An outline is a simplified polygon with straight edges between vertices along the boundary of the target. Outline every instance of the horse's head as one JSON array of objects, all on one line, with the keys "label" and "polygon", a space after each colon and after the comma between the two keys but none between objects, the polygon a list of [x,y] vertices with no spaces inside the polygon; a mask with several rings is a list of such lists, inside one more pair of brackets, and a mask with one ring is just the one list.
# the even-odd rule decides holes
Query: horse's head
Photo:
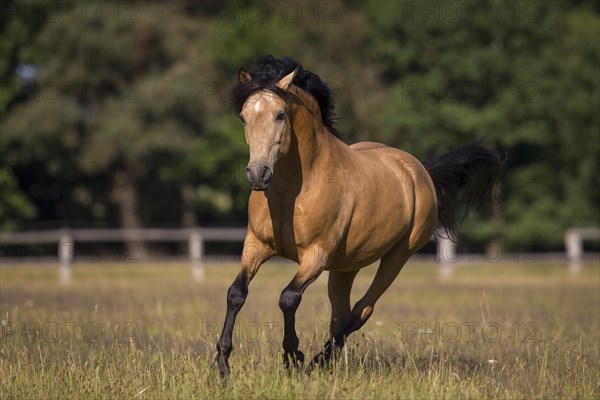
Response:
[{"label": "horse's head", "polygon": [[[291,141],[291,125],[288,117],[286,101],[271,90],[260,90],[250,96],[245,102],[239,115],[244,127],[246,141],[250,148],[250,159],[246,171],[247,178],[253,190],[264,191],[270,186],[273,176],[273,170],[274,166],[280,158],[289,152]],[[276,87],[286,92],[293,80],[296,73],[296,69],[277,82]],[[242,69],[239,73],[239,79],[242,84],[252,80],[251,75]]]}]

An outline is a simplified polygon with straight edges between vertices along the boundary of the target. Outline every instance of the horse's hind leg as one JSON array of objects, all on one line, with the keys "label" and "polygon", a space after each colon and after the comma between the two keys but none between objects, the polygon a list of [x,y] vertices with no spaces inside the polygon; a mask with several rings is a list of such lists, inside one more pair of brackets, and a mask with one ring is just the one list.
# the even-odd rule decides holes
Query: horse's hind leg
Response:
[{"label": "horse's hind leg", "polygon": [[330,271],[328,281],[328,295],[332,310],[331,310],[330,333],[331,337],[333,337],[343,328],[345,323],[351,312],[350,303],[350,295],[352,286],[358,270],[354,271]]},{"label": "horse's hind leg", "polygon": [[[328,281],[328,295],[331,306],[330,338],[333,338],[338,332],[342,330],[351,312],[350,303],[350,295],[352,286],[358,270],[354,271],[330,271]],[[331,359],[333,347],[330,340],[326,344],[319,360],[313,360],[321,365],[325,364]]]},{"label": "horse's hind leg", "polygon": [[[407,241],[402,241],[382,258],[375,277],[372,283],[366,293],[354,306],[352,310],[349,314],[342,328],[333,335],[331,340],[328,341],[321,352],[315,356],[308,368],[308,372],[317,365],[322,365],[324,361],[328,362],[335,353],[344,346],[346,338],[365,324],[372,314],[376,302],[389,287],[395,279],[410,256]],[[333,345],[336,349],[332,348]]]}]

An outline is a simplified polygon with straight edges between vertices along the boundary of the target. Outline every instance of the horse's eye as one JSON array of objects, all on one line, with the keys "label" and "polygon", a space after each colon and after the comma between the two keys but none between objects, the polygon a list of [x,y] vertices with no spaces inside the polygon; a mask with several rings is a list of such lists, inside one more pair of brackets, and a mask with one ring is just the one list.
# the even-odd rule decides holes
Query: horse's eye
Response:
[{"label": "horse's eye", "polygon": [[245,124],[245,120],[243,116],[242,116],[240,113],[239,118],[243,124]]},{"label": "horse's eye", "polygon": [[279,111],[276,116],[276,121],[283,121],[285,119],[285,115],[283,111]]}]

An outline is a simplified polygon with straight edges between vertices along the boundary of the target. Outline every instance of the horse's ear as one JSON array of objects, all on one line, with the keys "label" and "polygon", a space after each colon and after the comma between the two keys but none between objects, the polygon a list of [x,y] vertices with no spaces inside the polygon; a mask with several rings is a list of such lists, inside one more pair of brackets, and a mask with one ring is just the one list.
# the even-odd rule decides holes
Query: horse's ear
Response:
[{"label": "horse's ear", "polygon": [[287,90],[293,81],[294,78],[299,68],[297,67],[296,69],[281,79],[276,85],[280,88],[284,90]]},{"label": "horse's ear", "polygon": [[243,84],[251,80],[251,75],[242,68],[239,70],[238,77],[239,81],[242,85]]}]

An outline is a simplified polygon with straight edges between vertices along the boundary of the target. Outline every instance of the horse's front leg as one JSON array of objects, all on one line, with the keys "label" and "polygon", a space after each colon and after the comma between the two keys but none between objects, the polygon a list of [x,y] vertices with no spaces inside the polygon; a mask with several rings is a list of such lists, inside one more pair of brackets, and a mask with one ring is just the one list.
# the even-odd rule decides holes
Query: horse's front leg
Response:
[{"label": "horse's front leg", "polygon": [[248,285],[262,264],[267,260],[274,255],[272,249],[263,243],[258,241],[253,234],[249,231],[246,237],[242,255],[241,270],[228,290],[227,297],[227,309],[222,332],[217,345],[216,361],[221,378],[225,378],[229,373],[230,369],[228,361],[232,348],[232,335],[236,317],[245,302],[248,292]]},{"label": "horse's front leg", "polygon": [[279,302],[279,306],[283,313],[284,319],[284,334],[283,345],[284,353],[283,357],[284,363],[287,368],[291,366],[298,367],[304,362],[304,354],[298,350],[299,344],[299,340],[295,328],[295,315],[301,301],[303,292],[320,274],[324,269],[327,263],[325,258],[308,256],[303,259],[296,274],[290,283],[282,292]]}]

